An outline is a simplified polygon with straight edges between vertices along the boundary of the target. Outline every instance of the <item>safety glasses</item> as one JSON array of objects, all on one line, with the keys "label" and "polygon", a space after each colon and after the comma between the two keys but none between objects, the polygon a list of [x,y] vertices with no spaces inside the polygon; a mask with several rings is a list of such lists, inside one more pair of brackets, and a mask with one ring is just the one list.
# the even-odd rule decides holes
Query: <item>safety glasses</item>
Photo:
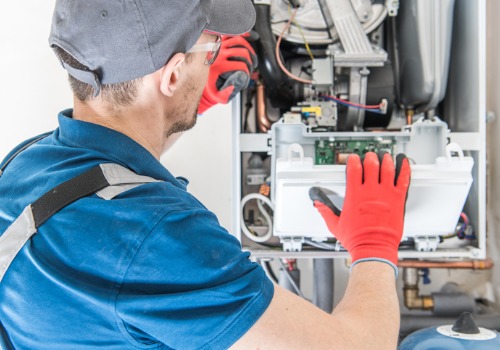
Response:
[{"label": "safety glasses", "polygon": [[221,44],[221,36],[217,34],[217,38],[216,41],[211,43],[196,44],[187,52],[189,53],[200,52],[208,52],[204,63],[207,65],[212,65],[217,57],[220,50]]}]

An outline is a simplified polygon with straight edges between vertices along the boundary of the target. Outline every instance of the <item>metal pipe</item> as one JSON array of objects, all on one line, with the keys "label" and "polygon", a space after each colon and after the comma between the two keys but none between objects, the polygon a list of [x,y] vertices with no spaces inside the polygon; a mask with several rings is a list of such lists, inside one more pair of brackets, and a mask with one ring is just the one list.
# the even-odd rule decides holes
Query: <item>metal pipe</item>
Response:
[{"label": "metal pipe", "polygon": [[476,303],[474,298],[466,293],[460,291],[456,292],[442,292],[432,293],[431,296],[434,304],[433,307],[433,315],[438,316],[442,316],[449,317],[458,316],[464,312],[468,312],[474,314],[476,313]]},{"label": "metal pipe", "polygon": [[398,261],[398,267],[405,268],[442,268],[463,269],[467,269],[482,270],[491,269],[494,264],[490,258],[482,260],[458,261],[449,262],[449,261],[442,262],[436,261],[403,260]]},{"label": "metal pipe", "polygon": [[266,107],[265,92],[265,86],[261,83],[257,83],[256,93],[257,115],[257,121],[258,127],[260,132],[265,133],[270,129],[272,124],[267,115]]},{"label": "metal pipe", "polygon": [[419,293],[418,280],[419,282],[418,270],[415,268],[405,268],[403,271],[403,277],[404,285],[403,289],[404,295],[404,303],[406,307],[410,310],[416,309],[425,310],[432,310],[434,307],[434,301],[432,297],[426,295],[420,296]]},{"label": "metal pipe", "polygon": [[432,297],[427,295],[419,296],[419,292],[418,288],[410,288],[404,287],[404,302],[406,307],[410,310],[418,309],[421,310],[432,310],[434,307],[434,302]]},{"label": "metal pipe", "polygon": [[333,311],[333,301],[334,279],[334,259],[313,259],[313,281],[314,285],[313,304],[329,314]]},{"label": "metal pipe", "polygon": [[413,122],[413,118],[415,111],[412,109],[407,109],[405,110],[406,118],[407,125],[411,125]]}]

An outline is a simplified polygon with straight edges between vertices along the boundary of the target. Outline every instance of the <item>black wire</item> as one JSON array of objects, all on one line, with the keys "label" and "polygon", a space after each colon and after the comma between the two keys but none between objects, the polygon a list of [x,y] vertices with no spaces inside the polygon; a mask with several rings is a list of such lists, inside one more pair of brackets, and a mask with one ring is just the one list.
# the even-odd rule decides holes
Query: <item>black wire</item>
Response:
[{"label": "black wire", "polygon": [[266,267],[268,274],[269,272],[269,276],[274,282],[278,283],[278,279],[271,266],[270,262],[267,260],[262,263],[266,266]]},{"label": "black wire", "polygon": [[325,23],[325,27],[327,28],[327,32],[330,39],[333,41],[333,38],[329,29],[331,27],[333,27],[333,23],[328,23],[327,16],[325,12],[328,8],[327,9],[323,8],[323,7],[320,1],[318,0],[318,4],[324,21]]},{"label": "black wire", "polygon": [[391,17],[388,21],[388,28],[387,32],[388,34],[388,44],[390,47],[389,51],[391,55],[393,66],[393,72],[395,83],[396,101],[399,106],[401,99],[400,70],[400,65],[398,53],[399,53],[399,47],[397,35],[396,17]]},{"label": "black wire", "polygon": [[254,96],[255,90],[251,88],[247,89],[247,93],[245,105],[245,113],[243,123],[243,132],[246,133],[248,128],[248,119],[250,111],[253,106],[252,101]]},{"label": "black wire", "polygon": [[305,64],[301,66],[301,74],[302,72],[310,76],[312,76],[312,64]]}]

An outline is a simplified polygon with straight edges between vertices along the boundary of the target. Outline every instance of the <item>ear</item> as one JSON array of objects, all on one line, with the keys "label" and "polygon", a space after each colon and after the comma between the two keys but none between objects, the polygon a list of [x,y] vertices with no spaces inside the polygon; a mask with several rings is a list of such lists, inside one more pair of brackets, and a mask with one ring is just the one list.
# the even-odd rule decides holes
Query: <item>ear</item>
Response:
[{"label": "ear", "polygon": [[181,53],[178,53],[174,55],[160,71],[160,89],[162,93],[166,96],[171,97],[179,86],[180,78],[185,61],[185,54]]}]

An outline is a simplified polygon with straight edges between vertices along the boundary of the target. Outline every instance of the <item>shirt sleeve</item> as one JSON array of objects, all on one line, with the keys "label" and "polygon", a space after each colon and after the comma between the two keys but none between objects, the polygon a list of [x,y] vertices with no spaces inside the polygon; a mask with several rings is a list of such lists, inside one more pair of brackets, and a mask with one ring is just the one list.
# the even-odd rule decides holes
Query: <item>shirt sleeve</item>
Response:
[{"label": "shirt sleeve", "polygon": [[173,212],[164,217],[149,234],[137,252],[125,276],[116,299],[116,314],[124,332],[142,344],[149,344],[156,341],[174,349],[227,349],[248,331],[268,307],[273,295],[273,285],[259,265],[250,261],[248,252],[242,252],[239,241],[220,226],[214,214],[204,209],[196,209]]}]

